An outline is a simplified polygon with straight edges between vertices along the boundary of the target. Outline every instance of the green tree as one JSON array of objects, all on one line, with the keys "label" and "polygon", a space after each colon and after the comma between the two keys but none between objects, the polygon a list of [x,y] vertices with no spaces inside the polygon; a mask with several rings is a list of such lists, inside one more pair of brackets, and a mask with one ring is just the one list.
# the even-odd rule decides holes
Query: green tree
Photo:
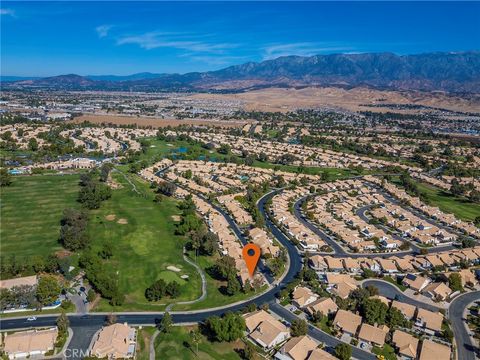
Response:
[{"label": "green tree", "polygon": [[193,329],[195,330],[190,331],[190,337],[192,342],[195,346],[196,349],[195,353],[197,357],[198,355],[198,346],[201,341],[202,337],[200,331],[197,329]]},{"label": "green tree", "polygon": [[217,341],[234,341],[242,337],[246,327],[244,318],[240,314],[228,312],[221,318],[217,316],[209,317],[206,321],[206,325],[213,335]]},{"label": "green tree", "polygon": [[86,231],[88,220],[88,214],[83,210],[68,208],[63,211],[63,217],[60,223],[61,226],[60,231],[60,241],[65,248],[72,251],[83,249],[89,244],[89,238]]},{"label": "green tree", "polygon": [[87,295],[87,301],[89,302],[93,302],[95,300],[96,296],[95,291],[93,289],[89,289]]},{"label": "green tree", "polygon": [[56,324],[60,333],[66,333],[68,330],[69,324],[69,320],[65,312],[63,310],[62,312],[56,321]]},{"label": "green tree", "polygon": [[459,273],[451,273],[448,279],[449,285],[449,286],[454,292],[457,291],[463,291],[463,289],[461,277]]},{"label": "green tree", "polygon": [[160,280],[155,281],[151,286],[146,289],[145,293],[145,297],[146,297],[148,301],[157,301],[159,300],[166,295],[166,289],[167,285],[165,281],[162,279],[158,279]]},{"label": "green tree", "polygon": [[302,319],[296,319],[292,321],[290,332],[293,337],[303,336],[307,334],[308,330],[308,325],[306,321]]},{"label": "green tree", "polygon": [[61,289],[60,285],[56,277],[51,275],[44,275],[39,278],[36,292],[36,296],[39,302],[43,305],[47,305],[53,303],[58,297],[60,293]]},{"label": "green tree", "polygon": [[177,298],[180,293],[180,286],[177,281],[173,281],[169,283],[168,283],[165,289],[166,293],[172,298]]},{"label": "green tree", "polygon": [[28,142],[28,146],[29,150],[33,151],[37,151],[39,147],[37,139],[32,137],[33,138],[30,138]]},{"label": "green tree", "polygon": [[159,326],[159,330],[164,333],[169,333],[173,324],[173,321],[171,315],[168,313],[170,312],[165,312],[160,322]]},{"label": "green tree", "polygon": [[389,307],[378,299],[367,299],[363,302],[362,309],[362,314],[366,321],[371,325],[377,324],[381,325],[385,324],[387,312]]},{"label": "green tree", "polygon": [[343,343],[339,344],[335,347],[335,356],[341,360],[350,360],[352,355],[352,349],[350,345]]},{"label": "green tree", "polygon": [[0,167],[0,186],[7,186],[11,185],[12,181],[12,177],[11,175],[6,168],[2,167],[1,169]]},{"label": "green tree", "polygon": [[230,296],[234,295],[240,292],[241,288],[241,285],[236,276],[237,275],[230,274],[228,277],[227,282],[226,293]]},{"label": "green tree", "polygon": [[409,322],[404,316],[402,312],[396,308],[392,307],[388,310],[387,314],[387,318],[386,320],[388,325],[392,330],[392,328],[401,327],[409,327]]}]

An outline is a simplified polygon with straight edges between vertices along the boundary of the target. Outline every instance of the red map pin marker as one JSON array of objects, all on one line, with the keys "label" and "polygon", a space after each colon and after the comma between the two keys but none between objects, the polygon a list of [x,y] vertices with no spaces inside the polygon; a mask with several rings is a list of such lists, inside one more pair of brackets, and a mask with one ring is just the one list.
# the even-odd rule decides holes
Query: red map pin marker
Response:
[{"label": "red map pin marker", "polygon": [[243,249],[242,253],[251,277],[253,277],[254,272],[261,254],[261,250],[260,250],[259,246],[256,245],[252,243],[250,243],[243,247]]}]

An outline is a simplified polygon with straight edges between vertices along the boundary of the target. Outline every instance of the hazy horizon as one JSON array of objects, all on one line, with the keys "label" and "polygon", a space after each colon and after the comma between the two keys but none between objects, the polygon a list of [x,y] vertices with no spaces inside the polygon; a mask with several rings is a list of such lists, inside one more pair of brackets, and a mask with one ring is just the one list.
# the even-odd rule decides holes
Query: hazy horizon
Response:
[{"label": "hazy horizon", "polygon": [[145,2],[141,3],[121,2],[24,2],[4,1],[1,5],[2,76],[42,77],[63,74],[98,75],[109,74],[123,76],[142,72],[163,73],[181,73],[211,71],[246,62],[258,62],[286,55],[322,55],[334,53],[392,52],[400,55],[441,51],[461,52],[479,48],[480,30],[477,26],[480,3],[432,3],[398,2],[347,3],[312,2],[296,3],[286,2],[274,3],[210,2]]}]

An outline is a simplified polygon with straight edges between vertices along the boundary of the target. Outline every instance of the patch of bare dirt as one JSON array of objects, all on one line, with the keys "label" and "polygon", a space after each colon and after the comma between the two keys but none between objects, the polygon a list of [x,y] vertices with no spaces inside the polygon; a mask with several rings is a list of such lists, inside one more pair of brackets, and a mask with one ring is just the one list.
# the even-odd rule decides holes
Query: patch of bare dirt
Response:
[{"label": "patch of bare dirt", "polygon": [[242,127],[250,121],[243,120],[235,121],[208,119],[186,119],[182,120],[174,119],[162,119],[158,118],[125,116],[117,115],[83,115],[68,122],[81,123],[85,121],[98,124],[130,125],[134,124],[143,127],[151,127],[155,128],[171,126],[174,127],[184,125],[192,125],[199,126],[203,125],[223,127]]},{"label": "patch of bare dirt", "polygon": [[[395,91],[364,88],[356,88],[348,89],[332,87],[310,87],[301,89],[289,88],[271,88],[235,94],[209,94],[205,93],[190,95],[195,99],[219,99],[240,101],[244,103],[245,110],[286,112],[301,108],[309,108],[328,107],[339,108],[351,111],[371,111],[384,112],[393,110],[386,107],[372,107],[363,105],[400,104],[398,105],[412,104],[443,108],[454,111],[471,112],[477,112],[480,107],[480,95],[473,94],[463,97],[451,95],[441,92]],[[395,110],[395,112],[413,113],[418,112],[417,110]]]},{"label": "patch of bare dirt", "polygon": [[59,250],[55,252],[55,256],[60,259],[68,257],[72,255],[72,252],[71,252],[67,250]]}]

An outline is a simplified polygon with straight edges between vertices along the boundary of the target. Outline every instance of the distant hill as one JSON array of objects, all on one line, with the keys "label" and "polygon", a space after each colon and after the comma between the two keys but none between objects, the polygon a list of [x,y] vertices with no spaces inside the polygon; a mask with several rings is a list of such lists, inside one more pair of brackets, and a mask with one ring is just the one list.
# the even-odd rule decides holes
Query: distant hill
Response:
[{"label": "distant hill", "polygon": [[0,76],[0,82],[11,82],[15,81],[32,80],[39,79],[42,77],[37,77],[31,76],[33,77],[19,76]]},{"label": "distant hill", "polygon": [[180,74],[164,74],[142,73],[126,76],[115,76],[111,75],[82,77],[77,75],[64,75],[46,78],[11,82],[3,84],[4,88],[21,88],[86,89],[144,91],[174,90],[181,91],[241,91],[258,88],[269,87],[335,86],[346,87],[371,87],[381,89],[438,91],[480,93],[480,52],[438,53],[399,56],[391,53],[345,54],[319,55],[307,57],[288,56],[256,63],[252,62],[234,66],[215,71]]},{"label": "distant hill", "polygon": [[124,76],[118,75],[88,75],[85,77],[92,80],[113,81],[125,81],[136,80],[151,79],[158,78],[166,75],[164,74],[159,74],[147,72],[141,72],[143,73],[139,73],[128,75],[122,75]]}]

